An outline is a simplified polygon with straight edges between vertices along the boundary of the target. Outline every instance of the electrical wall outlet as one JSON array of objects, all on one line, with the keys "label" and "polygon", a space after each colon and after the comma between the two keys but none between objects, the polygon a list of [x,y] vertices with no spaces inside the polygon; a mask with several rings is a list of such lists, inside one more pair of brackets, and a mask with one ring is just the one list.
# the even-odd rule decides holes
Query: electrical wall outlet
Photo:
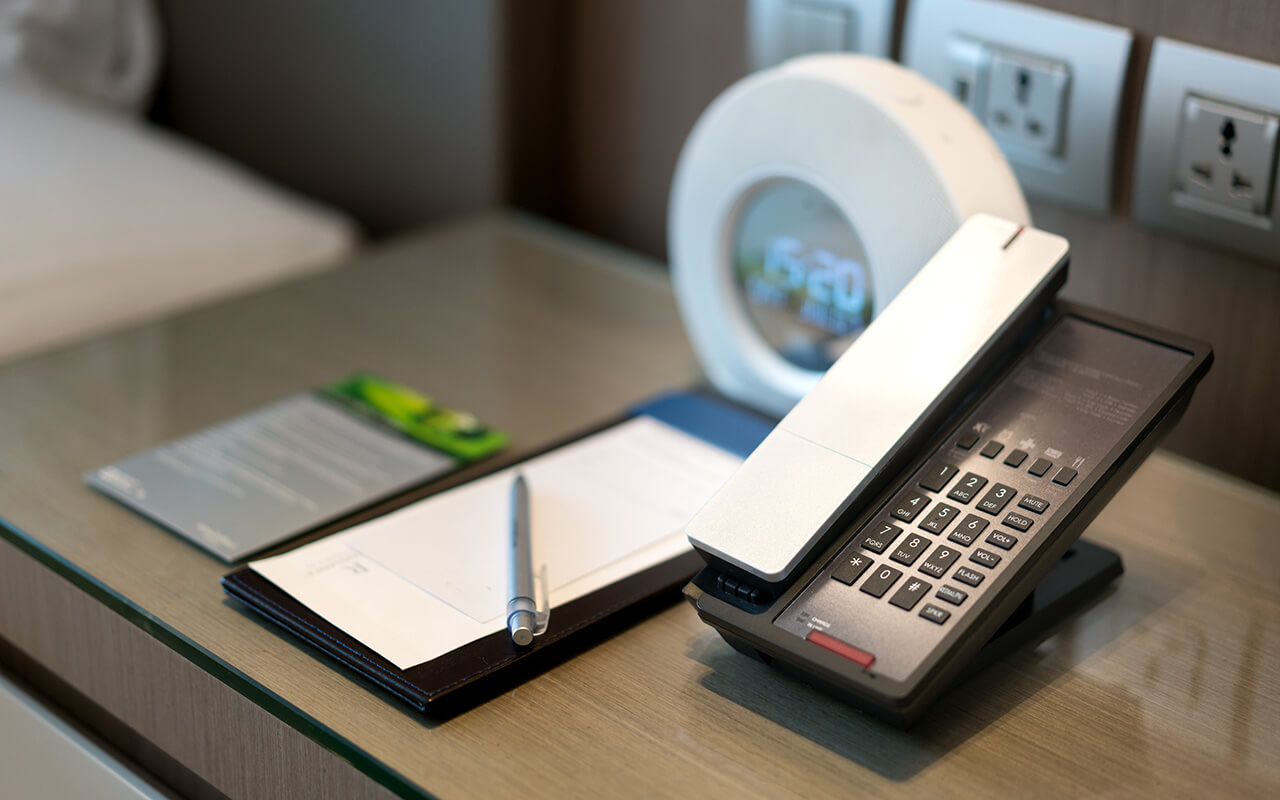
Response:
[{"label": "electrical wall outlet", "polygon": [[1062,156],[1067,99],[1070,80],[1067,64],[1009,51],[995,50],[990,59],[983,121],[1003,149],[1032,156],[1056,158]]},{"label": "electrical wall outlet", "polygon": [[1183,103],[1177,154],[1174,170],[1174,191],[1216,207],[1218,211],[1232,217],[1239,214],[1266,219],[1274,191],[1277,132],[1280,128],[1280,119],[1274,116],[1188,94]]},{"label": "electrical wall outlet", "polygon": [[1128,30],[1042,9],[991,0],[911,0],[903,43],[903,62],[946,89],[973,111],[998,141],[1026,194],[1093,211],[1106,212],[1111,208],[1115,141],[1123,84],[1133,37]]},{"label": "electrical wall outlet", "polygon": [[747,0],[747,39],[750,68],[756,70],[775,65],[789,58],[809,53],[843,51],[889,58],[891,47],[895,0]]},{"label": "electrical wall outlet", "polygon": [[1143,99],[1134,182],[1134,214],[1139,221],[1274,262],[1280,262],[1280,212],[1276,207],[1277,146],[1280,135],[1280,67],[1166,39],[1157,39],[1153,46]]}]

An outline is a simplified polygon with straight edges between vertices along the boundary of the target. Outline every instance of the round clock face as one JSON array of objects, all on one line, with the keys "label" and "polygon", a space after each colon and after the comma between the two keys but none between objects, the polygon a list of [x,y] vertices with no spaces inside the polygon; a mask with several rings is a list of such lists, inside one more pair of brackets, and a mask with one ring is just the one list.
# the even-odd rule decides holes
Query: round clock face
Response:
[{"label": "round clock face", "polygon": [[812,186],[792,178],[768,180],[752,189],[744,201],[731,237],[732,269],[741,302],[762,339],[788,361],[804,369],[826,371],[872,319],[873,297],[865,251],[851,223],[831,200]]}]

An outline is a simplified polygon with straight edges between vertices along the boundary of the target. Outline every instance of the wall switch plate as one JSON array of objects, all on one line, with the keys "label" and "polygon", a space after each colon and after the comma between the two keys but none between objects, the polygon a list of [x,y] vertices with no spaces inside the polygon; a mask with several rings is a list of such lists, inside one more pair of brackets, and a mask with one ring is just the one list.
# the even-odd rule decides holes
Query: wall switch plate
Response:
[{"label": "wall switch plate", "polygon": [[913,0],[908,8],[902,61],[952,93],[981,119],[1008,158],[1026,194],[1103,214],[1111,208],[1116,131],[1132,36],[1128,30],[1063,14],[996,0]]},{"label": "wall switch plate", "polygon": [[1154,43],[1146,81],[1138,138],[1138,153],[1134,181],[1134,214],[1139,221],[1274,262],[1280,262],[1280,214],[1276,200],[1276,176],[1280,127],[1280,67],[1162,38]]},{"label": "wall switch plate", "polygon": [[752,71],[772,66],[789,58],[813,52],[845,51],[889,58],[891,47],[895,0],[748,0],[747,15],[748,55]]}]

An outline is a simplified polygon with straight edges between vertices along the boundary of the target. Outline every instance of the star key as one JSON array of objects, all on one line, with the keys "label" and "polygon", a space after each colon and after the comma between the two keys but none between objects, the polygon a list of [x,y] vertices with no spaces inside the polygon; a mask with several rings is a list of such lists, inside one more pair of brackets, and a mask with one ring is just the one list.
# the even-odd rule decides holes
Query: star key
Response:
[{"label": "star key", "polygon": [[832,574],[832,578],[846,585],[852,585],[871,565],[871,559],[864,555],[858,554],[852,554],[845,557],[841,563]]}]

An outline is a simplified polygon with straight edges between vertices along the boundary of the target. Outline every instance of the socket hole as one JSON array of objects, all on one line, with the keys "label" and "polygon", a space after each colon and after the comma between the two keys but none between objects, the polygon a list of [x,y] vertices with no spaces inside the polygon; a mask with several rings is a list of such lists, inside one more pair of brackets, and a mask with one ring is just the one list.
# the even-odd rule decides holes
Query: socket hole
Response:
[{"label": "socket hole", "polygon": [[1223,124],[1220,130],[1220,152],[1225,157],[1230,157],[1232,154],[1232,144],[1236,137],[1236,132],[1233,120],[1228,117]]},{"label": "socket hole", "polygon": [[1233,171],[1231,182],[1231,192],[1238,195],[1247,196],[1252,195],[1253,186],[1252,182],[1245,178],[1237,172]]},{"label": "socket hole", "polygon": [[1026,127],[1031,136],[1037,138],[1043,134],[1043,127],[1039,121],[1031,118],[1027,123]]},{"label": "socket hole", "polygon": [[1029,71],[1023,69],[1018,71],[1017,80],[1016,98],[1018,103],[1022,105],[1027,105],[1029,101],[1031,78]]},{"label": "socket hole", "polygon": [[1207,186],[1211,185],[1212,181],[1212,170],[1208,165],[1200,163],[1194,163],[1190,165],[1193,177],[1201,183]]},{"label": "socket hole", "polygon": [[969,82],[958,78],[955,82],[954,90],[954,94],[961,103],[967,104],[969,97]]},{"label": "socket hole", "polygon": [[1002,110],[997,110],[994,114],[994,121],[1001,127],[1009,127],[1012,121],[1008,113]]}]

